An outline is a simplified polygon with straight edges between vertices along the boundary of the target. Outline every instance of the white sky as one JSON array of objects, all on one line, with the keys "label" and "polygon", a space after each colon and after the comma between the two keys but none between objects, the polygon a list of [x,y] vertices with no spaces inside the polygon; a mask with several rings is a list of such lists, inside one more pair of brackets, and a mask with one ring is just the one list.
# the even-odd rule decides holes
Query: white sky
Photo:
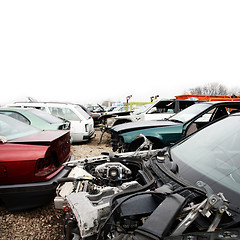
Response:
[{"label": "white sky", "polygon": [[240,1],[202,0],[197,1],[171,0],[166,1],[156,0],[136,0],[82,1],[20,0],[0,1],[0,75],[1,83],[0,104],[15,101],[30,96],[39,100],[50,101],[70,101],[84,104],[101,102],[105,100],[125,101],[127,95],[133,95],[132,101],[149,101],[151,96],[158,95],[162,98],[183,94],[185,90],[212,82],[217,82],[229,88],[240,88]]}]

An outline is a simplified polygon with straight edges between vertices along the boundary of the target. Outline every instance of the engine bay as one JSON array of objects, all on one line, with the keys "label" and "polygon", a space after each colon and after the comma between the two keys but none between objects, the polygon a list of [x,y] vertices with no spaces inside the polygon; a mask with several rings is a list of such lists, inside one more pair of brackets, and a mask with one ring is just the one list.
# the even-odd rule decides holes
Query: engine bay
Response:
[{"label": "engine bay", "polygon": [[[100,156],[95,158],[83,159],[67,164],[72,165],[73,169],[68,177],[60,180],[57,190],[57,196],[54,201],[56,209],[63,209],[65,213],[64,228],[64,239],[84,239],[88,240],[93,239],[134,239],[136,240],[157,239],[227,239],[220,237],[228,234],[224,229],[228,226],[229,234],[235,239],[239,239],[239,233],[237,229],[230,230],[229,226],[233,226],[232,222],[233,218],[232,213],[228,211],[228,202],[222,193],[215,194],[208,185],[200,181],[194,186],[181,185],[180,183],[172,184],[167,180],[162,178],[169,178],[169,173],[162,171],[160,166],[163,162],[164,156],[163,152],[153,151],[140,152],[136,155],[128,154],[119,154],[112,156]],[[204,233],[205,238],[199,238]],[[172,181],[177,180],[173,178]]]}]

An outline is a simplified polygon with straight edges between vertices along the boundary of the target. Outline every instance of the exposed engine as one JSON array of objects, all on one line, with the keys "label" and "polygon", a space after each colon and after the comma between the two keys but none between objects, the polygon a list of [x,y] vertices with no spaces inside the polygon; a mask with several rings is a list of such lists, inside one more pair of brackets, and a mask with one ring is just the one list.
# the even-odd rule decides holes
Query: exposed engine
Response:
[{"label": "exposed engine", "polygon": [[233,217],[232,213],[228,211],[228,202],[222,193],[215,194],[208,185],[200,181],[195,186],[185,185],[182,181],[178,181],[161,168],[164,157],[164,150],[153,150],[149,151],[139,151],[137,153],[129,153],[105,156],[105,155],[94,158],[83,159],[68,163],[69,166],[72,165],[73,169],[69,177],[60,180],[55,201],[55,208],[62,209],[66,212],[64,227],[64,239],[73,239],[75,240],[84,239],[88,240],[93,239],[111,239],[118,240],[123,239],[148,240],[167,239],[171,240],[226,239],[240,239],[240,233],[238,229],[228,229],[233,226]]}]

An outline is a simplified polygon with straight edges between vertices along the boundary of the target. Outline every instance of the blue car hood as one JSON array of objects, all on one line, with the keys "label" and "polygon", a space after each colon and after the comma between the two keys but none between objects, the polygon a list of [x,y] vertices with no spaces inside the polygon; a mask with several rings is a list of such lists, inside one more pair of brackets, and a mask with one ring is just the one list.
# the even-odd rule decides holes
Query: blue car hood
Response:
[{"label": "blue car hood", "polygon": [[165,120],[159,121],[154,121],[148,120],[150,121],[140,121],[128,123],[116,125],[116,126],[112,128],[112,132],[113,131],[120,133],[133,131],[141,129],[153,128],[160,127],[173,126],[182,125],[182,123],[178,123],[170,121],[163,121]]}]

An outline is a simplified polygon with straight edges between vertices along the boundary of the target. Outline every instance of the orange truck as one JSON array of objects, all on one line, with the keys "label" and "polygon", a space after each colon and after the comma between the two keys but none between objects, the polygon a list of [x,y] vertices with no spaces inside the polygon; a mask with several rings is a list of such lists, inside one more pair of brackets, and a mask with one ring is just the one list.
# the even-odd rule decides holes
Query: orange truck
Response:
[{"label": "orange truck", "polygon": [[[233,96],[221,95],[201,95],[188,94],[184,95],[179,95],[174,97],[179,100],[194,99],[194,98],[199,100],[200,101],[240,101],[240,96],[232,95]],[[228,109],[228,111],[232,113],[234,111],[240,112],[238,110],[234,109]]]},{"label": "orange truck", "polygon": [[230,96],[224,95],[200,95],[190,94],[187,94],[183,95],[179,95],[174,97],[179,100],[184,100],[188,99],[195,98],[201,101],[201,100],[204,101],[240,101],[240,96],[236,96],[234,95]]}]

